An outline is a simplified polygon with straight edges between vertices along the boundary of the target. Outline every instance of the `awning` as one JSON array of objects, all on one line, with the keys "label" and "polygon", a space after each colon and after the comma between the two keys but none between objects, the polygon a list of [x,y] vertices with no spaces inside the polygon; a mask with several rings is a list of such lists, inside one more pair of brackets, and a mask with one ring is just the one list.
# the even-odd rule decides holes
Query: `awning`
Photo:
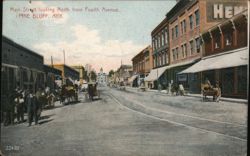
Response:
[{"label": "awning", "polygon": [[145,81],[154,81],[158,79],[164,72],[168,67],[169,66],[164,66],[166,67],[163,67],[151,70],[149,74],[144,80]]},{"label": "awning", "polygon": [[[155,69],[151,70],[149,74],[144,80],[145,81],[154,81],[158,79],[165,71],[165,70],[170,69],[176,67],[187,65],[195,62],[197,60],[189,60],[184,62],[183,62],[170,65]],[[157,75],[157,71],[158,69],[158,73]]]},{"label": "awning", "polygon": [[128,79],[128,82],[131,83],[138,77],[138,75],[134,75]]},{"label": "awning", "polygon": [[226,53],[220,54],[215,55],[202,58],[201,60],[192,66],[186,69],[179,73],[177,74],[190,73],[195,73],[203,71],[218,69],[233,67],[244,65],[247,65],[248,63],[248,54],[249,56],[248,48],[239,48],[241,49],[234,50]]}]

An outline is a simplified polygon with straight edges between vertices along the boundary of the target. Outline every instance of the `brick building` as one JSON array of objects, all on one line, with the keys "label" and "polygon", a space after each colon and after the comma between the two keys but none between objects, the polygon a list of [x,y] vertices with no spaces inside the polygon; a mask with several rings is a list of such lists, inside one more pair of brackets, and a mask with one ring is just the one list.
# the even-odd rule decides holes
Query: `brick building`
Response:
[{"label": "brick building", "polygon": [[[194,64],[195,62],[199,61],[205,51],[209,49],[203,49],[201,45],[202,43],[200,34],[205,31],[209,29],[220,22],[230,17],[234,14],[236,14],[243,9],[243,7],[247,5],[246,1],[236,1],[230,0],[224,1],[212,0],[214,1],[202,0],[193,0],[191,1],[181,0],[166,14],[169,23],[170,47],[170,65],[167,70],[167,78],[168,82],[180,83],[184,85],[185,89],[190,87],[189,83],[190,77],[186,74],[176,74]],[[197,85],[196,83],[191,85]],[[194,75],[189,75],[192,77]]]},{"label": "brick building", "polygon": [[160,24],[156,26],[154,30],[151,32],[152,44],[153,65],[153,70],[150,71],[149,75],[145,78],[145,82],[147,82],[148,83],[150,88],[157,88],[159,82],[162,86],[166,86],[166,80],[164,74],[164,69],[169,63],[169,46],[168,27],[168,22],[167,18],[164,18],[160,23]]},{"label": "brick building", "polygon": [[[214,85],[217,80],[220,85],[222,92],[222,96],[231,97],[247,98],[247,68],[249,57],[249,49],[247,46],[248,37],[247,20],[247,10],[236,15],[231,18],[220,23],[203,32],[201,36],[203,40],[204,57],[198,62],[189,68],[180,73],[195,73],[190,83],[193,81],[199,82],[196,87],[200,89],[200,85],[207,77],[213,86]],[[191,85],[194,87],[196,85]]]},{"label": "brick building", "polygon": [[79,72],[69,66],[68,66],[64,64],[54,64],[53,67],[61,71],[62,71],[62,84],[65,84],[67,79],[74,83],[76,80],[79,81]]},{"label": "brick building", "polygon": [[153,62],[152,49],[150,45],[149,45],[140,52],[135,56],[132,58],[133,70],[133,75],[130,79],[129,82],[130,80],[131,85],[136,87],[140,85],[142,81],[143,82],[144,82],[144,78],[150,73],[150,71],[153,67]]},{"label": "brick building", "polygon": [[44,87],[45,76],[43,66],[44,58],[40,55],[25,47],[19,44],[4,36],[2,36],[2,55],[1,59],[2,63],[0,64],[2,65],[1,70],[1,89],[5,91],[4,93],[7,93],[13,91],[16,86],[20,87],[20,89],[29,89],[34,92],[40,87]]}]

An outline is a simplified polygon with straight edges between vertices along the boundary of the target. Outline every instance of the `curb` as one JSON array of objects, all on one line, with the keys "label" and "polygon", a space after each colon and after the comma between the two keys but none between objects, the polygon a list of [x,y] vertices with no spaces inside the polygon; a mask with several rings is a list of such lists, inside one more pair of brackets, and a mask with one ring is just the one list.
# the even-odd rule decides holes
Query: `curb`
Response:
[{"label": "curb", "polygon": [[[242,99],[226,98],[222,97],[221,96],[220,101],[232,102],[237,103],[248,104],[248,100],[246,99]],[[165,90],[160,91],[156,90],[146,90],[146,92],[156,92],[167,95],[171,96],[169,95],[171,94],[167,94]],[[183,95],[185,96],[198,98],[202,98],[202,96],[198,94],[185,94],[187,95]],[[128,89],[136,90],[139,88],[128,87],[130,88]]]}]

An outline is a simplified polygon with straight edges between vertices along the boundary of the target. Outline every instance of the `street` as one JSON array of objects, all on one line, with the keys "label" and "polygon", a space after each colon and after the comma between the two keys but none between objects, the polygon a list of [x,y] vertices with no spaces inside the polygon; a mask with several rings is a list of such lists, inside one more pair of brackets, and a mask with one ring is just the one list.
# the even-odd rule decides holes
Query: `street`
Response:
[{"label": "street", "polygon": [[27,128],[27,123],[20,124],[1,128],[1,143],[2,150],[4,155],[43,156],[66,156],[70,155],[83,156],[154,156],[162,155],[167,156],[236,156],[242,156],[246,155],[247,149],[247,105],[243,104],[226,102],[202,102],[200,98],[181,96],[171,96],[156,92],[140,92],[134,89],[128,88],[124,91],[120,90],[116,88],[100,87],[101,99],[92,101],[85,100],[84,93],[79,93],[80,103],[63,106],[57,102],[55,109],[46,110],[42,112],[42,117],[38,125],[33,125]]}]

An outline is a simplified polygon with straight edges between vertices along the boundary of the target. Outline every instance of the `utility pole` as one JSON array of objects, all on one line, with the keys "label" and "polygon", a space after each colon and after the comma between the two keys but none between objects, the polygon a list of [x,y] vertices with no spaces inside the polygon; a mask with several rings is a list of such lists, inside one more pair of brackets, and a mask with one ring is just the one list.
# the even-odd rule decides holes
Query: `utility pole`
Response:
[{"label": "utility pole", "polygon": [[65,63],[65,50],[63,49],[64,61],[64,65]]},{"label": "utility pole", "polygon": [[51,66],[53,69],[53,57],[51,55]]}]

